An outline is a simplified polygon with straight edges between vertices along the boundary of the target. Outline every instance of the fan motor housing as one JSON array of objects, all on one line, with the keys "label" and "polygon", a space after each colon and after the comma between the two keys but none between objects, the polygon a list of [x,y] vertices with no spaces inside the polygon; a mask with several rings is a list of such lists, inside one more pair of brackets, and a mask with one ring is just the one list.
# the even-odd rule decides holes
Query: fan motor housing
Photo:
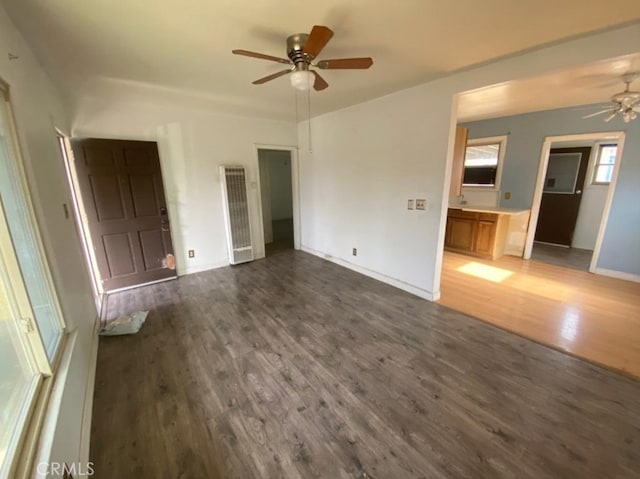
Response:
[{"label": "fan motor housing", "polygon": [[287,55],[294,64],[298,67],[308,67],[314,57],[308,54],[303,52],[304,45],[306,44],[309,35],[305,33],[291,34],[287,39]]}]

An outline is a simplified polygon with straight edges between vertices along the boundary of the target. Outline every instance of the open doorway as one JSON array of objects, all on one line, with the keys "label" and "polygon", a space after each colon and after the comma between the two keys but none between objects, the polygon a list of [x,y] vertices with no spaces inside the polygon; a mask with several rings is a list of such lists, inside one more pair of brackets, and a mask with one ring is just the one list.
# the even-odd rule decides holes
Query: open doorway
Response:
[{"label": "open doorway", "polygon": [[294,249],[294,205],[293,170],[292,151],[286,150],[259,148],[258,153],[260,190],[265,248],[265,255],[269,256],[282,251]]},{"label": "open doorway", "polygon": [[524,258],[594,273],[611,202],[624,140],[624,133],[607,132],[589,134],[547,137],[544,142],[532,208]]}]

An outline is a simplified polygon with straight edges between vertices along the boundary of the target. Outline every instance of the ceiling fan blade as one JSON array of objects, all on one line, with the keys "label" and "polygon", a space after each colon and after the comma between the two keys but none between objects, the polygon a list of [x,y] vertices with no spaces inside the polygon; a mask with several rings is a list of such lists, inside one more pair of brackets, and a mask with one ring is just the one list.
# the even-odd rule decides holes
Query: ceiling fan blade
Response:
[{"label": "ceiling fan blade", "polygon": [[609,122],[611,120],[616,116],[617,112],[617,110],[614,110],[613,113],[603,120],[606,122]]},{"label": "ceiling fan blade", "polygon": [[311,71],[315,77],[315,81],[314,82],[313,87],[316,91],[320,91],[326,89],[329,85],[318,73],[312,70]]},{"label": "ceiling fan blade", "polygon": [[582,117],[582,119],[585,119],[594,117],[600,115],[604,113],[610,112],[614,112],[614,116],[617,110],[614,108],[607,108],[607,109],[590,114]]},{"label": "ceiling fan blade", "polygon": [[350,58],[340,59],[322,60],[317,63],[317,67],[324,69],[368,69],[373,63],[372,58],[368,57],[364,57],[362,58]]},{"label": "ceiling fan blade", "polygon": [[303,48],[303,53],[307,54],[315,58],[327,44],[334,34],[332,30],[325,26],[315,25],[312,29],[306,42]]},{"label": "ceiling fan blade", "polygon": [[285,64],[290,64],[291,62],[290,60],[276,57],[251,51],[237,49],[232,51],[233,54],[240,55],[261,59],[273,61]]},{"label": "ceiling fan blade", "polygon": [[289,69],[287,69],[267,76],[254,81],[251,83],[256,85],[258,84],[262,84],[275,79],[279,77],[287,74],[291,72],[293,70]]}]

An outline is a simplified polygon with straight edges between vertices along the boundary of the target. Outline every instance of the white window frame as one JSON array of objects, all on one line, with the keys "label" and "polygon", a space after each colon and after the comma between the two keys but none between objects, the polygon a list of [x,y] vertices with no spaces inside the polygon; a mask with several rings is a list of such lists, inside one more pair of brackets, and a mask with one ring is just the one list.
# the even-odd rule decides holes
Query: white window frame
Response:
[{"label": "white window frame", "polygon": [[29,233],[32,237],[35,248],[34,252],[40,264],[45,286],[49,292],[50,305],[54,311],[59,329],[60,335],[51,358],[47,354],[46,347],[40,335],[26,285],[25,285],[0,195],[0,259],[3,267],[0,273],[7,276],[6,280],[10,288],[9,294],[15,318],[19,318],[19,329],[22,334],[25,358],[33,367],[37,379],[30,385],[29,396],[22,407],[18,420],[21,425],[19,431],[12,438],[7,451],[5,464],[0,466],[0,475],[7,473],[7,477],[16,477],[17,470],[21,470],[21,477],[25,475],[25,470],[30,466],[23,463],[25,457],[33,458],[32,453],[38,443],[38,433],[44,419],[43,411],[60,361],[68,333],[38,226],[28,184],[11,104],[9,86],[0,79],[0,108],[4,109],[0,114],[5,115],[7,119],[7,132],[10,154],[11,167],[15,175],[13,181],[19,184],[18,193],[29,227]]},{"label": "white window frame", "polygon": [[463,162],[463,182],[462,186],[465,190],[488,191],[498,191],[500,190],[504,160],[507,144],[508,135],[503,135],[497,136],[479,138],[469,139],[465,148],[465,159],[466,157],[466,148],[472,146],[479,146],[491,144],[499,144],[498,160],[494,185],[473,185],[464,183],[464,171],[465,167]]},{"label": "white window frame", "polygon": [[[619,146],[617,143],[605,142],[600,142],[595,144],[595,155],[593,163],[593,167],[591,172],[591,179],[590,186],[598,186],[607,187],[611,184],[611,180],[608,182],[600,182],[596,180],[598,171],[600,166],[611,166],[613,171],[615,168],[616,159],[613,164],[602,164],[600,161],[603,148],[605,147],[616,146],[616,153]],[[617,160],[617,153],[616,158]]]}]

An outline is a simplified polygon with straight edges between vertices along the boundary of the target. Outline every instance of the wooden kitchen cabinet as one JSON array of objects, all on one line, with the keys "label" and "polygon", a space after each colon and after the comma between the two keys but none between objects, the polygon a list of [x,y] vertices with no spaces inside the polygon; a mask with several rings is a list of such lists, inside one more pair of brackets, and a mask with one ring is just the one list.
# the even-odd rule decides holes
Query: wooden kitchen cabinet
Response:
[{"label": "wooden kitchen cabinet", "polygon": [[509,219],[507,215],[479,212],[465,211],[457,209],[449,209],[445,237],[445,249],[493,259],[501,257],[504,253]]},{"label": "wooden kitchen cabinet", "polygon": [[477,232],[475,236],[476,239],[474,251],[482,255],[493,255],[493,248],[496,230],[496,221],[479,220],[477,226]]},{"label": "wooden kitchen cabinet", "polygon": [[474,249],[474,241],[476,236],[477,220],[472,214],[470,218],[469,215],[448,216],[446,231],[445,246],[462,251],[472,252]]}]

